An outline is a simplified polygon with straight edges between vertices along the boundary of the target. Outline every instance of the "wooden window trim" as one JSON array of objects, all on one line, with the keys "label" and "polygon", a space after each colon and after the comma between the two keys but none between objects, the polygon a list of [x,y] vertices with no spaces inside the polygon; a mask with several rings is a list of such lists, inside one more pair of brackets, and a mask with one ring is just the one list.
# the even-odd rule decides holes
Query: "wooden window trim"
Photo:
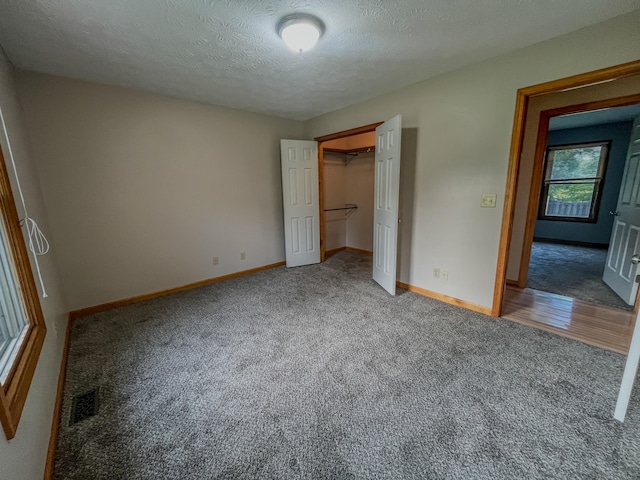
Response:
[{"label": "wooden window trim", "polygon": [[[544,175],[542,183],[538,211],[538,219],[545,221],[554,221],[584,223],[589,223],[593,224],[597,223],[609,157],[611,141],[595,141],[572,144],[563,144],[547,147],[545,155],[544,166]],[[592,178],[578,179],[570,179],[574,181],[581,181],[594,184],[594,190],[591,203],[590,213],[588,217],[556,216],[547,216],[545,212],[549,186],[554,183],[550,181],[550,174],[553,163],[553,158],[550,159],[550,154],[555,151],[582,148],[595,147],[597,146],[601,147],[597,176]],[[555,184],[558,184],[558,179]]]},{"label": "wooden window trim", "polygon": [[5,382],[0,388],[0,421],[4,429],[7,440],[14,439],[46,334],[46,328],[37,290],[32,272],[28,254],[19,219],[3,154],[0,147],[0,210],[7,234],[7,243],[15,270],[17,283],[21,290],[25,313],[29,327],[13,365]]}]

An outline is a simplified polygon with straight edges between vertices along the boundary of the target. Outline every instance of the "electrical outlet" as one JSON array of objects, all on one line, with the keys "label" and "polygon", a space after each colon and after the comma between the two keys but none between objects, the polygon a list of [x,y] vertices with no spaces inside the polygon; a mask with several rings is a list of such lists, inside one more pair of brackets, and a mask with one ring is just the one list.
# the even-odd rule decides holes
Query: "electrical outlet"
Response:
[{"label": "electrical outlet", "polygon": [[213,257],[213,265],[218,265],[219,263],[219,257],[215,256],[217,257]]},{"label": "electrical outlet", "polygon": [[441,272],[440,278],[443,280],[448,280],[448,270],[446,269],[442,269]]},{"label": "electrical outlet", "polygon": [[440,278],[441,273],[439,268],[434,268],[433,271],[433,277],[436,278]]},{"label": "electrical outlet", "polygon": [[241,260],[245,260],[245,252],[241,252],[240,254],[240,258]]}]

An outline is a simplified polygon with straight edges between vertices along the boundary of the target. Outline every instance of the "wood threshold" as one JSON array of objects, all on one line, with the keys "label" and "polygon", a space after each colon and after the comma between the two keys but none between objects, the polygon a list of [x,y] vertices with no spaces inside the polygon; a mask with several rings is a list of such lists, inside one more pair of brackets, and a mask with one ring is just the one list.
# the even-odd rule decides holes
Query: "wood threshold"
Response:
[{"label": "wood threshold", "polygon": [[553,333],[594,346],[627,355],[635,320],[633,312],[600,305],[546,292],[528,288],[522,289],[510,286],[505,290],[505,300],[502,318]]},{"label": "wood threshold", "polygon": [[81,317],[98,313],[160,297],[208,285],[274,268],[280,267],[286,265],[284,261],[233,273],[200,281],[169,289],[119,300],[102,304],[71,311],[69,314],[71,320]]},{"label": "wood threshold", "polygon": [[431,298],[450,304],[457,306],[480,313],[488,315],[491,315],[491,308],[478,305],[459,299],[435,292],[418,287],[405,283],[397,281],[396,283],[397,287]]},{"label": "wood threshold", "polygon": [[57,390],[54,410],[50,436],[43,480],[51,480],[53,477],[55,462],[55,457],[57,444],[61,422],[63,396],[66,378],[66,370],[68,361],[69,347],[72,319],[71,315],[68,316],[65,332],[65,337],[58,380]]}]

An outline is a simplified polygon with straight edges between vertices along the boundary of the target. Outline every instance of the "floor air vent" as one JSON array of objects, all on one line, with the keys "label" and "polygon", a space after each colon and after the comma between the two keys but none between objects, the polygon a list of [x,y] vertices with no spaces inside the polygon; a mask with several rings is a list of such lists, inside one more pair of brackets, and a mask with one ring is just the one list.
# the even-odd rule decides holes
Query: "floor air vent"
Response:
[{"label": "floor air vent", "polygon": [[73,402],[71,414],[70,425],[78,423],[97,414],[99,405],[99,399],[98,395],[99,389],[96,388],[84,394],[77,395],[73,398]]}]

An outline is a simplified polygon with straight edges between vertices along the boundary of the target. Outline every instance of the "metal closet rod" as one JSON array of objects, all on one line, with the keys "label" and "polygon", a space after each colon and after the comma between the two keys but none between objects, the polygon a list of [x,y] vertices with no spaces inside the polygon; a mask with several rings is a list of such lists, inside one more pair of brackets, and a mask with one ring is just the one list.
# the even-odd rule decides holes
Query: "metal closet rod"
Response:
[{"label": "metal closet rod", "polygon": [[370,153],[373,151],[373,147],[371,147],[364,150],[359,150],[346,152],[343,154],[350,156],[359,156],[360,153]]},{"label": "metal closet rod", "polygon": [[358,206],[355,204],[346,204],[345,207],[334,208],[328,209],[324,209],[325,212],[332,211],[349,210],[358,209]]},{"label": "metal closet rod", "polygon": [[362,147],[349,150],[350,149],[341,149],[325,148],[324,151],[326,153],[330,153],[338,155],[358,156],[361,153],[369,153],[374,152],[375,146],[371,146],[369,147]]}]

